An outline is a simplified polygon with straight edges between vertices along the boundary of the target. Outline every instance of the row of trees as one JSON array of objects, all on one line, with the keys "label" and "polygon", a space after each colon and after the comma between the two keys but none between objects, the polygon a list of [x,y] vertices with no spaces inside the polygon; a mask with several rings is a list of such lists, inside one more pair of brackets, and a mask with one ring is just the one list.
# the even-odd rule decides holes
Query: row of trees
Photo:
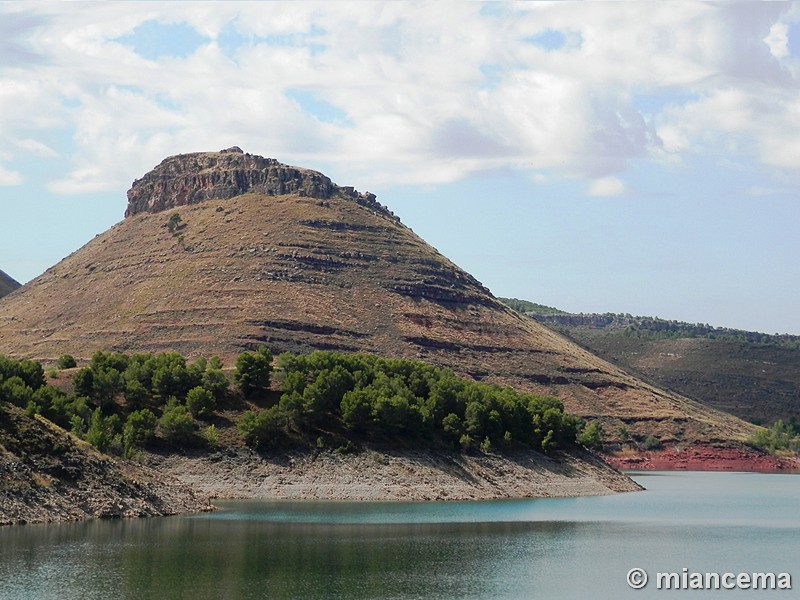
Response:
[{"label": "row of trees", "polygon": [[[546,453],[575,444],[578,435],[588,447],[596,443],[599,432],[589,427],[585,432],[583,420],[566,413],[558,399],[521,393],[511,388],[468,381],[449,371],[418,361],[387,359],[372,355],[318,352],[302,355],[283,353],[276,361],[277,392],[272,392],[273,356],[264,348],[239,355],[230,380],[217,357],[189,362],[177,353],[143,354],[95,353],[88,365],[73,372],[71,393],[48,383],[41,365],[32,361],[16,361],[0,357],[0,399],[42,415],[105,451],[112,449],[132,456],[157,437],[178,446],[198,441],[199,422],[210,424],[220,403],[234,396],[262,408],[244,412],[236,425],[246,444],[261,448],[331,436],[351,442],[372,441],[387,443],[398,441],[457,447],[462,449],[525,446]],[[199,432],[211,441],[217,433],[213,425]],[[61,357],[59,364],[74,365],[72,357]]]},{"label": "row of trees", "polygon": [[[87,441],[102,451],[118,448],[128,456],[132,456],[159,434],[166,441],[177,444],[185,444],[196,440],[197,419],[207,419],[212,416],[217,406],[230,392],[230,381],[224,372],[219,358],[200,359],[189,365],[184,357],[176,353],[126,355],[118,353],[96,352],[87,367],[79,369],[72,378],[72,394],[54,385],[47,385],[42,365],[33,361],[17,361],[0,356],[0,401],[5,401],[27,409],[30,414],[39,414]],[[254,353],[245,352],[238,357],[234,380],[243,395],[247,396],[268,390],[272,358],[268,351],[260,350]],[[58,361],[58,367],[69,368],[76,366],[74,358],[65,354]],[[213,441],[216,429],[212,426],[204,430],[206,441]]]},{"label": "row of trees", "polygon": [[253,446],[261,447],[279,444],[293,432],[324,432],[342,428],[350,438],[380,441],[404,439],[431,443],[441,442],[466,449],[479,446],[484,450],[518,443],[536,450],[548,452],[574,444],[584,424],[580,419],[564,412],[562,403],[558,399],[521,393],[511,388],[472,382],[456,376],[452,371],[435,367],[419,361],[388,359],[372,355],[314,352],[306,355],[283,354],[279,356],[276,369],[281,395],[278,402],[261,411],[248,411],[241,418],[239,428],[246,441]]}]

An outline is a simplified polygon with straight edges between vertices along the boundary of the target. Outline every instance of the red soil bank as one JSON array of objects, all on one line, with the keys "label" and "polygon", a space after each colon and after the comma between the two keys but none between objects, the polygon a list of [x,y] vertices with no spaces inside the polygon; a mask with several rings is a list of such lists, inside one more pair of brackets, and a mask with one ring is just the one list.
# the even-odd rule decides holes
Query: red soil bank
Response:
[{"label": "red soil bank", "polygon": [[734,448],[718,448],[710,446],[697,445],[687,448],[672,448],[658,451],[633,454],[602,455],[606,461],[620,470],[672,470],[717,471],[776,472],[791,472],[800,473],[800,458],[780,457],[760,452],[748,447]]}]

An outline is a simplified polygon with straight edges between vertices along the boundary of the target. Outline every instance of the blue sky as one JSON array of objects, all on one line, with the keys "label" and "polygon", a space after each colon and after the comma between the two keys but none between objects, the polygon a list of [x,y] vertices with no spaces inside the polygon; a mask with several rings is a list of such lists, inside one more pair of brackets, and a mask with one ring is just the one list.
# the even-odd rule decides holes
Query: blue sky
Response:
[{"label": "blue sky", "polygon": [[322,171],[338,183],[373,192],[419,234],[499,295],[520,297],[576,312],[624,312],[765,331],[800,334],[800,191],[800,5],[794,3],[602,2],[516,3],[112,2],[38,3],[0,2],[0,269],[26,282],[123,218],[129,184],[171,154],[239,146],[246,151]]}]

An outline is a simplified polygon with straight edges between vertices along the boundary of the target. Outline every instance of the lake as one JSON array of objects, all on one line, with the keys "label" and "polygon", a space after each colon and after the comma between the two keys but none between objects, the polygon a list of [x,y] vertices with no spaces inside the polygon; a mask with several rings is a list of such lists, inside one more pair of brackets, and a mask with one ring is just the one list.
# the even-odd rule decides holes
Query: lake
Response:
[{"label": "lake", "polygon": [[[373,599],[594,599],[686,597],[733,597],[800,598],[800,476],[779,474],[659,472],[633,475],[648,491],[604,497],[445,503],[399,503],[219,501],[220,511],[201,515],[135,520],[95,521],[62,525],[35,525],[0,528],[0,599],[129,599]],[[744,573],[765,572],[791,573],[793,590],[657,590],[656,573],[682,572],[685,567],[690,572]],[[645,569],[651,580],[643,590],[630,589],[625,578],[633,567]]]}]

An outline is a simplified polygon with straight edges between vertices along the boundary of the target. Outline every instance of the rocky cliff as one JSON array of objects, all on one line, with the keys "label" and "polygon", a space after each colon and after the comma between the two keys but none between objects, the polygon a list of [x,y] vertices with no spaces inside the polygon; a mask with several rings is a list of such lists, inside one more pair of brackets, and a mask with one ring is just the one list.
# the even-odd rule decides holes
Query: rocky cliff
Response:
[{"label": "rocky cliff", "polygon": [[20,284],[4,272],[0,270],[0,298],[7,295],[16,289],[20,287]]},{"label": "rocky cliff", "polygon": [[276,196],[290,194],[308,198],[327,199],[335,195],[344,195],[373,208],[384,208],[375,202],[375,196],[368,193],[361,194],[351,187],[339,187],[324,175],[316,171],[285,165],[274,159],[245,153],[237,146],[217,152],[200,152],[169,157],[140,179],[134,181],[128,193],[128,206],[124,216],[128,217],[143,212],[159,212],[182,206],[191,205],[211,199],[225,199],[248,193],[255,193],[266,196]]}]

